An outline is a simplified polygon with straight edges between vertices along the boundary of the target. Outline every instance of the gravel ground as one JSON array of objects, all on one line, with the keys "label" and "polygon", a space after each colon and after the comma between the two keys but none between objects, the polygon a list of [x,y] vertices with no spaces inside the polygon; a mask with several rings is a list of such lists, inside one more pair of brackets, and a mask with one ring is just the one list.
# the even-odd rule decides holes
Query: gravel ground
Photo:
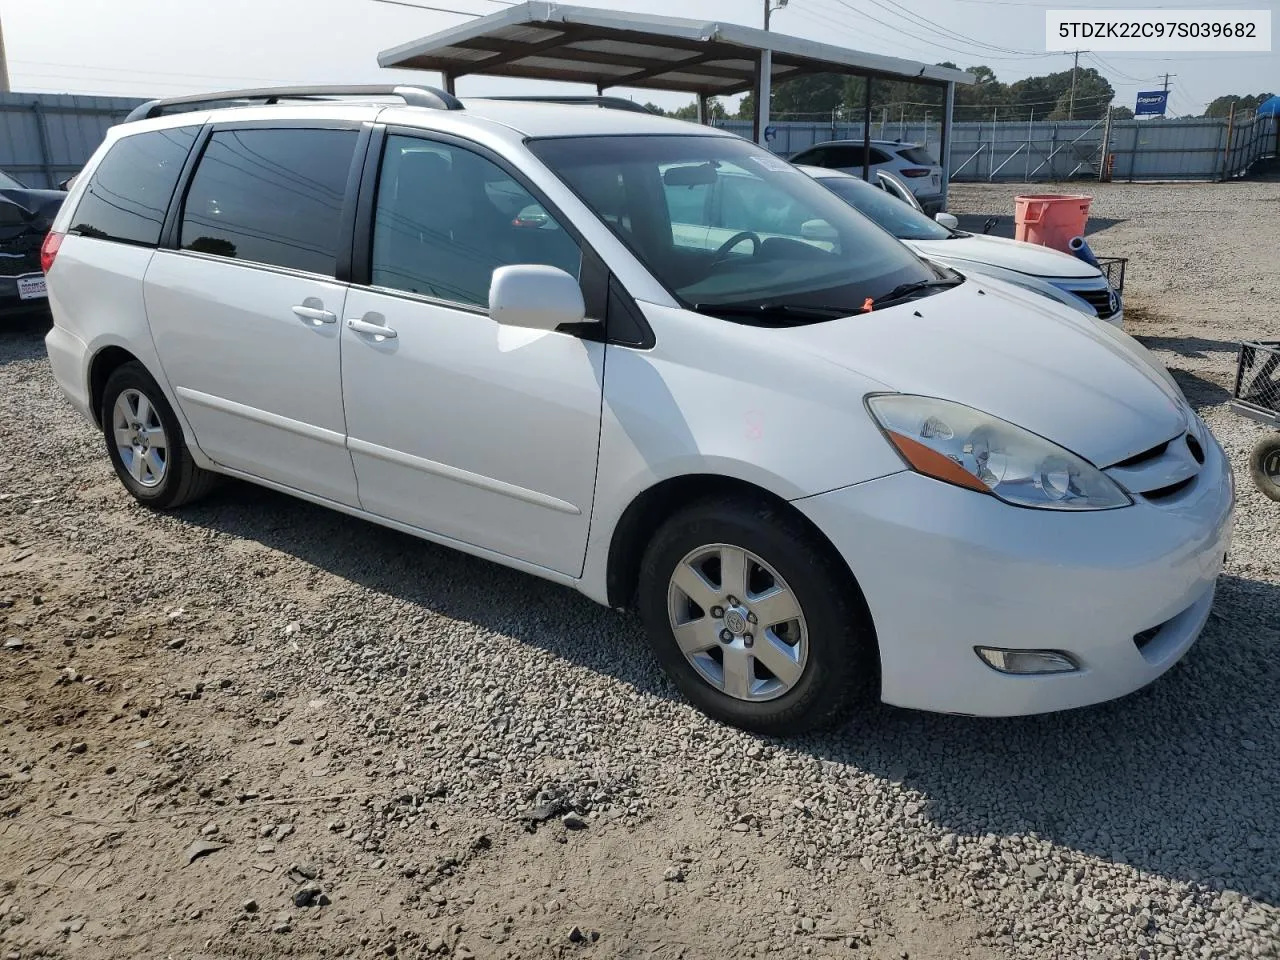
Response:
[{"label": "gravel ground", "polygon": [[[1243,461],[1259,429],[1226,410],[1236,338],[1276,330],[1278,223],[1257,218],[1242,230],[1238,211],[1280,202],[1280,185],[1099,186],[1094,211],[1108,226],[1091,239],[1098,253],[1130,256],[1129,329],[1158,351],[1229,451],[1240,479],[1236,538],[1207,631],[1182,664],[1151,688],[1113,704],[1047,717],[997,721],[935,716],[876,706],[837,732],[784,743],[714,725],[680,702],[647,653],[636,619],[596,607],[573,592],[244,484],[228,484],[206,502],[169,516],[137,508],[112,476],[98,437],[67,408],[49,374],[38,323],[0,334],[0,923],[0,954],[6,957],[277,956],[631,957],[1120,958],[1280,957],[1280,508],[1249,487]],[[953,210],[1008,215],[1014,187],[958,186]]]}]

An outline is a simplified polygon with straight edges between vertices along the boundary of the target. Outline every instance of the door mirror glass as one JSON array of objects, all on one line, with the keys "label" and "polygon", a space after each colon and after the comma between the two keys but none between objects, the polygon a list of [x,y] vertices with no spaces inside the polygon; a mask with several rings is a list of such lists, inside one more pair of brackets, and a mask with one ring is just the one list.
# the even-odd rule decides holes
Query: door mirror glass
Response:
[{"label": "door mirror glass", "polygon": [[520,264],[499,267],[493,271],[489,294],[489,308],[491,319],[500,324],[530,329],[552,331],[563,325],[585,322],[585,305],[578,281],[559,267],[535,264]]},{"label": "door mirror glass", "polygon": [[949,229],[956,230],[959,225],[957,217],[947,212],[940,212],[935,215],[935,220],[941,225]]}]

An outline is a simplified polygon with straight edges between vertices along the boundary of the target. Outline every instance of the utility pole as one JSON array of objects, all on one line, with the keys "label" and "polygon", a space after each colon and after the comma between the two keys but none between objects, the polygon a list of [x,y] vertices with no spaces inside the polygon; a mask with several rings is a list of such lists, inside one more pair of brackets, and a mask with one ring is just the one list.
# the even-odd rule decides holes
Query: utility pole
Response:
[{"label": "utility pole", "polygon": [[5,51],[2,22],[0,22],[0,93],[7,93],[11,91],[7,60]]},{"label": "utility pole", "polygon": [[768,31],[770,27],[771,12],[776,9],[781,9],[787,5],[788,0],[765,0],[764,5],[764,30]]},{"label": "utility pole", "polygon": [[1076,88],[1076,80],[1080,50],[1074,51],[1074,58],[1071,76],[1071,82],[1069,102],[1069,120],[1074,119],[1074,104]]},{"label": "utility pole", "polygon": [[1178,76],[1171,74],[1167,73],[1164,75],[1163,88],[1164,92],[1168,92],[1170,84],[1169,82],[1171,77]]}]

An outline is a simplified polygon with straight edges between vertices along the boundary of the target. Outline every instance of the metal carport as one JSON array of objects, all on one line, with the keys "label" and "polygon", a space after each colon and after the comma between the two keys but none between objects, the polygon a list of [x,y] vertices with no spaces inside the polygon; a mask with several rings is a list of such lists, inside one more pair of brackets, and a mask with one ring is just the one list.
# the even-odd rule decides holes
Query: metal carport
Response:
[{"label": "metal carport", "polygon": [[531,0],[508,9],[384,51],[377,58],[381,67],[439,71],[445,88],[453,94],[458,76],[487,75],[595,84],[598,94],[613,86],[691,92],[697,97],[700,120],[706,121],[708,97],[754,91],[757,112],[753,120],[753,139],[762,143],[768,122],[771,84],[807,74],[835,73],[867,77],[864,125],[864,176],[869,172],[871,80],[878,78],[931,84],[946,87],[940,150],[945,198],[949,176],[950,133],[956,83],[974,83],[972,75],[959,70],[848,49],[735,24],[603,10]]}]

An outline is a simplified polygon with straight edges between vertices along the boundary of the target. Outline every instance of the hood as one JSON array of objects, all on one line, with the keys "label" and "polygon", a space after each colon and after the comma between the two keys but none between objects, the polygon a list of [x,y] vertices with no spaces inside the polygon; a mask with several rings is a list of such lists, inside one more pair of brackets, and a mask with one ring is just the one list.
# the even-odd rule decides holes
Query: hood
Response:
[{"label": "hood", "polygon": [[941,240],[908,240],[904,242],[925,256],[990,265],[1038,277],[1073,279],[1087,279],[1101,276],[1100,271],[1074,256],[1040,245],[985,235],[968,235]]},{"label": "hood", "polygon": [[1190,422],[1186,403],[1176,385],[1138,342],[1102,322],[1081,324],[1078,313],[1004,283],[971,280],[953,289],[869,314],[778,331],[796,347],[898,391],[956,401],[1021,426],[1105,467],[1147,450],[1185,430]]}]

